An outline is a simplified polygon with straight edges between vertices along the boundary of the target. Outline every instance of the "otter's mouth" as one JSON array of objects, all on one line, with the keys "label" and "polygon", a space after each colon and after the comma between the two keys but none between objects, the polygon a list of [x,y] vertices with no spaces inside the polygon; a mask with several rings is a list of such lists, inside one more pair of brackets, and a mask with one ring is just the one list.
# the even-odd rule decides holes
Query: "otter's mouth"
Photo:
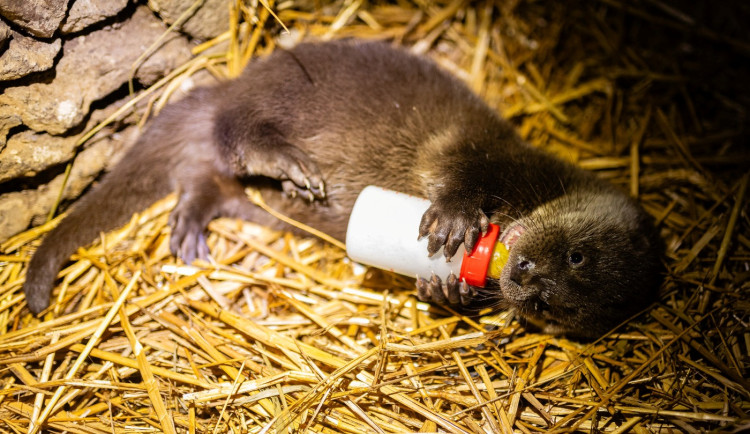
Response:
[{"label": "otter's mouth", "polygon": [[501,243],[503,243],[508,250],[512,249],[511,248],[526,231],[525,227],[519,223],[516,222],[511,224],[504,230],[499,239]]},{"label": "otter's mouth", "polygon": [[518,312],[525,316],[532,317],[532,318],[548,320],[554,316],[550,305],[544,301],[537,298],[532,299],[534,300],[528,300],[512,303]]}]

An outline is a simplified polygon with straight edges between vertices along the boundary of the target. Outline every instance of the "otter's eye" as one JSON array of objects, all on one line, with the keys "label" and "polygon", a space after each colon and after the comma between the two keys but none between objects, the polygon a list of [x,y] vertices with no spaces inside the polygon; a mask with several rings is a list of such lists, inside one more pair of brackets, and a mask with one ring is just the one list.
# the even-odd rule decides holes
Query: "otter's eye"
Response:
[{"label": "otter's eye", "polygon": [[584,261],[584,255],[579,252],[574,252],[569,255],[568,261],[571,266],[577,266],[581,265]]}]

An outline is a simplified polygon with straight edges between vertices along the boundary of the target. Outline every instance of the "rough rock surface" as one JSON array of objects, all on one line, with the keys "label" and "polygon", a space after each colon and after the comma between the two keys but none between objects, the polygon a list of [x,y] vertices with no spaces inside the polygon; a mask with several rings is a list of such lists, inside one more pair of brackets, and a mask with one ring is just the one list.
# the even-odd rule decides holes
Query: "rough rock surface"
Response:
[{"label": "rough rock surface", "polygon": [[130,0],[73,0],[67,15],[62,25],[62,33],[65,34],[75,33],[91,25],[99,22],[107,18],[114,16],[124,9]]},{"label": "rough rock surface", "polygon": [[59,52],[62,45],[61,40],[57,39],[51,42],[46,42],[29,37],[13,32],[11,40],[7,49],[0,56],[0,81],[14,80],[35,72],[45,71],[53,66],[55,57]]},{"label": "rough rock surface", "polygon": [[[4,148],[9,131],[13,128],[22,124],[22,118],[14,111],[13,107],[4,104],[0,102],[0,151]],[[0,94],[0,99],[3,97]]]},{"label": "rough rock surface", "polygon": [[0,2],[0,15],[29,31],[33,35],[44,38],[49,38],[53,36],[65,16],[69,0],[4,0]]},{"label": "rough rock surface", "polygon": [[[91,103],[111,93],[127,82],[133,64],[164,31],[166,26],[145,7],[141,7],[124,23],[93,32],[86,36],[66,41],[63,47],[63,55],[55,69],[55,77],[50,83],[35,83],[28,86],[7,88],[0,98],[0,134],[10,118],[20,116],[25,125],[36,131],[44,131],[54,134],[61,134],[80,123],[89,111]],[[184,40],[176,36],[166,38],[166,42],[139,67],[136,78],[141,77],[147,82],[186,61],[190,57],[189,44]],[[2,106],[11,107],[3,111]]]},{"label": "rough rock surface", "polygon": [[68,160],[73,154],[78,136],[61,137],[27,130],[14,135],[8,139],[6,146],[0,153],[0,183],[18,177],[31,177],[48,166]]},{"label": "rough rock surface", "polygon": [[[40,181],[39,173],[59,168],[70,161],[74,161],[70,179],[63,195],[67,201],[78,197],[104,169],[115,162],[125,148],[124,143],[132,143],[138,132],[134,124],[136,119],[128,118],[118,122],[119,133],[106,128],[87,142],[76,156],[76,144],[83,133],[114,112],[124,101],[112,102],[112,95],[118,95],[131,76],[144,85],[151,84],[190,58],[190,45],[185,34],[175,33],[168,36],[145,61],[134,64],[169,27],[148,6],[130,7],[137,0],[0,0],[0,184],[14,187]],[[58,175],[50,182],[35,189],[9,192],[0,196],[0,241],[44,220],[62,188],[63,175]],[[217,21],[227,21],[225,0],[217,0],[217,10],[224,14]],[[202,76],[212,77],[206,71],[182,83],[180,89],[188,87]],[[61,39],[50,38],[62,34],[67,35]],[[9,182],[24,178],[24,182],[14,183]],[[203,16],[206,23],[214,17]],[[180,90],[171,99],[179,98]],[[202,20],[197,14],[192,20]]]},{"label": "rough rock surface", "polygon": [[[40,172],[56,165],[68,162],[74,157],[79,139],[92,128],[110,116],[131,99],[129,97],[113,103],[102,109],[93,111],[90,116],[84,129],[79,134],[63,136],[55,136],[45,133],[39,133],[32,130],[22,131],[9,137],[5,148],[0,147],[0,183],[19,177],[32,177]],[[130,111],[127,116],[116,123],[105,127],[90,139],[87,142],[86,147],[98,141],[115,133],[118,128],[114,125],[137,123],[137,116]],[[145,101],[140,104],[145,106]]]},{"label": "rough rock surface", "polygon": [[[204,0],[201,7],[179,27],[181,31],[195,38],[202,40],[206,40],[215,37],[228,30],[229,16],[229,11],[226,0]],[[148,3],[151,8],[160,15],[163,20],[170,25],[177,21],[184,11],[188,11],[195,2],[195,0],[149,0]]]},{"label": "rough rock surface", "polygon": [[11,38],[12,33],[10,27],[0,18],[0,50],[3,50],[6,46]]},{"label": "rough rock surface", "polygon": [[[0,240],[4,240],[25,229],[31,224],[41,224],[54,203],[63,184],[64,174],[60,174],[52,181],[36,190],[27,190],[0,195]],[[119,133],[94,144],[80,153],[73,164],[70,178],[63,194],[65,200],[78,197],[105,167],[105,163],[122,147],[123,139]]]}]

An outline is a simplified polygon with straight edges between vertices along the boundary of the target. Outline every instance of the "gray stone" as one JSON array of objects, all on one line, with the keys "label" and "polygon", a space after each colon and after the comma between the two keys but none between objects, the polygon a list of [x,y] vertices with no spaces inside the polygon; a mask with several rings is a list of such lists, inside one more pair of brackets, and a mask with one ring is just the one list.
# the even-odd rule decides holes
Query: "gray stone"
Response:
[{"label": "gray stone", "polygon": [[[229,12],[228,5],[226,0],[204,0],[200,8],[179,27],[181,31],[197,39],[204,40],[214,38],[229,29]],[[148,4],[154,11],[158,13],[163,20],[170,25],[177,21],[183,13],[191,8],[196,0],[148,0]]]},{"label": "gray stone", "polygon": [[55,57],[59,52],[62,45],[61,40],[57,39],[49,43],[42,41],[13,32],[12,39],[7,49],[0,56],[0,81],[4,81],[17,79],[34,72],[38,72],[47,70],[53,66]]},{"label": "gray stone", "polygon": [[0,15],[29,31],[33,35],[44,38],[49,38],[53,36],[65,16],[69,0],[4,0],[0,2]]},{"label": "gray stone", "polygon": [[68,34],[77,32],[84,29],[89,26],[110,17],[114,16],[124,9],[130,0],[73,0],[73,1],[67,16],[64,21],[61,29],[63,34]]},{"label": "gray stone", "polygon": [[[50,83],[34,83],[28,86],[7,88],[0,98],[0,134],[3,124],[10,122],[3,118],[20,116],[26,126],[36,131],[44,131],[54,134],[62,134],[82,121],[89,111],[91,103],[108,95],[127,82],[131,74],[131,67],[139,57],[165,30],[164,24],[158,20],[148,8],[141,6],[127,22],[64,42],[63,55],[55,69],[55,77]],[[136,78],[141,78],[148,84],[156,76],[160,76],[190,58],[189,44],[183,39],[175,35],[165,39],[158,51],[151,55],[137,70]],[[2,106],[11,107],[3,111]]]}]

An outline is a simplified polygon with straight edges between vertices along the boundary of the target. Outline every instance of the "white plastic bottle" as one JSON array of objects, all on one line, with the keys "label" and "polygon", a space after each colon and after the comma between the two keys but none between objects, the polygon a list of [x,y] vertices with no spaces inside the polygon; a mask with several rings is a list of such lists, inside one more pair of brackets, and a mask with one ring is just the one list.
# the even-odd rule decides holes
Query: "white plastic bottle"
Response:
[{"label": "white plastic bottle", "polygon": [[489,229],[477,242],[472,252],[467,253],[462,244],[450,261],[446,261],[442,248],[430,258],[427,249],[428,240],[426,236],[418,240],[420,219],[431,204],[428,200],[374,186],[367,186],[360,194],[354,205],[347,228],[346,241],[347,254],[352,259],[361,263],[412,277],[416,276],[430,278],[433,273],[444,280],[452,273],[474,286],[484,287],[488,276],[497,278],[508,256],[507,250],[503,244],[498,242],[499,230],[497,225],[491,224]]}]

